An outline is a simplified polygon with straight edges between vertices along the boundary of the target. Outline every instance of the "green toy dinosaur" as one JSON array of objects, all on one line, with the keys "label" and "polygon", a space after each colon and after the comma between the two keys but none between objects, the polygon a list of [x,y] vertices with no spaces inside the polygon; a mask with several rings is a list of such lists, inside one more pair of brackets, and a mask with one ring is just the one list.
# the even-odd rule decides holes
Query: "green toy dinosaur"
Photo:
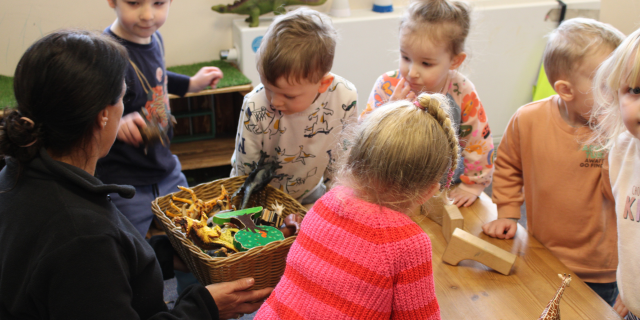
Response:
[{"label": "green toy dinosaur", "polygon": [[233,4],[212,6],[212,10],[221,13],[249,14],[249,17],[245,21],[249,22],[249,27],[257,27],[259,24],[259,16],[273,11],[276,14],[282,14],[286,12],[284,6],[291,5],[303,5],[316,6],[324,4],[327,0],[236,0]]}]

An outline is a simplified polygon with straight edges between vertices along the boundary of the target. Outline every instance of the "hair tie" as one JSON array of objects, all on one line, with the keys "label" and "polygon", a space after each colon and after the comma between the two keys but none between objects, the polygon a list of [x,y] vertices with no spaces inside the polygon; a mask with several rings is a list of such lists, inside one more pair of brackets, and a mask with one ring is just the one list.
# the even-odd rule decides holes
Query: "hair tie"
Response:
[{"label": "hair tie", "polygon": [[414,103],[416,106],[417,107],[422,110],[427,110],[427,107],[423,107],[418,100],[415,100]]},{"label": "hair tie", "polygon": [[29,122],[32,126],[33,128],[35,125],[34,121],[27,117],[22,117],[19,119]]},{"label": "hair tie", "polygon": [[[30,119],[27,117],[21,117],[20,120],[23,120],[29,123],[30,123],[32,128],[36,126],[35,125],[34,121]],[[24,148],[29,147],[33,145],[37,142],[38,139],[36,137],[31,143],[24,145],[18,147]]]},{"label": "hair tie", "polygon": [[453,167],[453,165],[447,177],[447,181],[445,185],[445,189],[449,189],[451,185],[452,180],[455,170],[456,167]]}]

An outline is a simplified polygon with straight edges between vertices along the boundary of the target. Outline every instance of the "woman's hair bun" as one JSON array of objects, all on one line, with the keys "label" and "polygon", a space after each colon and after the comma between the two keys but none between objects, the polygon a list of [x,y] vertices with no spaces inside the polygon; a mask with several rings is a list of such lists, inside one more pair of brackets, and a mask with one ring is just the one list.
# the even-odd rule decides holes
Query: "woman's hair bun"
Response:
[{"label": "woman's hair bun", "polygon": [[0,122],[0,155],[13,157],[21,162],[25,162],[30,160],[34,157],[41,145],[40,132],[40,126],[27,117],[23,116],[17,109],[4,114],[4,116]]}]

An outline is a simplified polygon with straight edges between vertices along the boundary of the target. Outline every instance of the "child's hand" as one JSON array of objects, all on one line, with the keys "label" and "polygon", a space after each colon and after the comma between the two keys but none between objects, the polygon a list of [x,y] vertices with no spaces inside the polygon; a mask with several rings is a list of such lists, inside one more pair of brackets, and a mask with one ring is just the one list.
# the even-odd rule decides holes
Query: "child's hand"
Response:
[{"label": "child's hand", "polygon": [[140,113],[136,112],[132,112],[123,117],[120,122],[117,135],[117,139],[118,139],[128,144],[138,147],[143,141],[140,131],[140,129],[145,128],[146,124]]},{"label": "child's hand", "polygon": [[416,94],[412,91],[410,86],[406,84],[405,78],[401,78],[396,87],[392,95],[391,96],[389,101],[405,100],[414,101],[416,98]]},{"label": "child's hand", "polygon": [[469,192],[463,190],[459,188],[455,188],[457,189],[454,189],[449,192],[449,196],[455,205],[459,207],[463,207],[461,206],[467,207],[474,203],[478,197],[478,196]]},{"label": "child's hand", "polygon": [[629,311],[624,304],[621,299],[620,295],[619,293],[614,304],[613,308],[619,315],[622,319],[623,318],[627,315]]},{"label": "child's hand", "polygon": [[218,283],[206,286],[218,307],[219,315],[220,319],[227,319],[238,318],[245,314],[250,314],[259,309],[263,302],[271,293],[274,288],[266,288],[258,290],[249,290],[255,283],[254,279],[250,278],[245,278],[230,282],[226,282]]},{"label": "child's hand", "polygon": [[198,92],[204,89],[208,86],[211,86],[211,88],[215,88],[220,80],[223,76],[222,72],[219,68],[215,67],[203,67],[192,77],[190,79],[190,83],[189,87],[188,92]]},{"label": "child's hand", "polygon": [[502,218],[485,224],[482,227],[484,233],[492,237],[502,239],[510,239],[514,237],[517,230],[517,222],[511,219]]}]

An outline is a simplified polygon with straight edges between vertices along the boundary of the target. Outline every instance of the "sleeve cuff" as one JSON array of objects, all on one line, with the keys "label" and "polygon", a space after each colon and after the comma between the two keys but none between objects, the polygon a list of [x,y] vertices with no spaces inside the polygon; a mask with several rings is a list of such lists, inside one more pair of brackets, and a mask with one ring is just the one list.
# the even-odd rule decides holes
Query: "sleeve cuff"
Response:
[{"label": "sleeve cuff", "polygon": [[180,295],[172,312],[182,315],[181,319],[206,319],[219,320],[219,311],[216,303],[207,288],[199,284],[195,284],[187,287]]},{"label": "sleeve cuff", "polygon": [[498,219],[511,218],[516,219],[520,219],[521,215],[520,210],[521,204],[513,203],[510,203],[506,204],[501,204],[497,205],[498,211]]}]

